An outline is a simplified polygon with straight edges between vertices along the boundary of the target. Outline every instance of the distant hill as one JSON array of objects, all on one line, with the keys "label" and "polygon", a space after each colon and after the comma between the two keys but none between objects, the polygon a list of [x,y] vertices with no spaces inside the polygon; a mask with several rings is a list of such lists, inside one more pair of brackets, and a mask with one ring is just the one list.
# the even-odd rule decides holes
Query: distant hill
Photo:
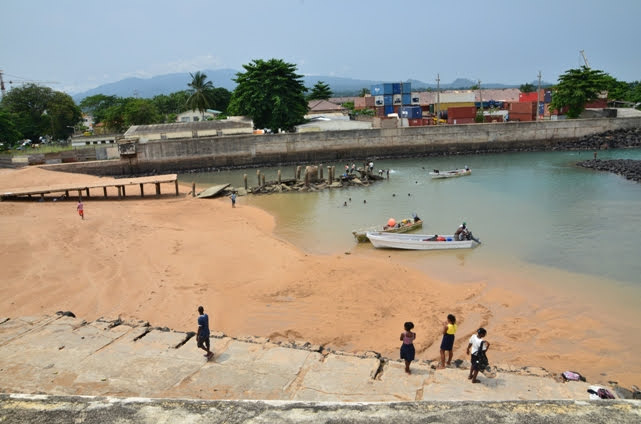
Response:
[{"label": "distant hill", "polygon": [[[75,101],[79,102],[86,97],[98,94],[111,95],[122,97],[133,97],[150,98],[160,94],[168,94],[187,89],[187,84],[192,80],[188,73],[172,73],[145,79],[141,78],[128,78],[112,83],[101,85],[95,88],[72,96]],[[398,82],[395,81],[367,80],[328,76],[303,76],[305,87],[312,88],[318,81],[322,81],[330,86],[334,96],[350,96],[357,95],[363,88],[370,89],[371,85],[386,82]],[[236,85],[233,80],[239,71],[231,69],[219,69],[217,70],[202,70],[215,87],[220,87],[233,91]],[[474,85],[478,82],[468,79],[459,78],[452,82],[439,84],[442,90],[468,88]],[[403,82],[411,82],[414,91],[436,90],[436,83],[427,83],[417,80],[407,80]],[[482,87],[487,89],[492,88],[507,88],[518,87],[518,85],[508,85],[497,83],[483,83]],[[551,85],[545,82],[545,86]]]}]

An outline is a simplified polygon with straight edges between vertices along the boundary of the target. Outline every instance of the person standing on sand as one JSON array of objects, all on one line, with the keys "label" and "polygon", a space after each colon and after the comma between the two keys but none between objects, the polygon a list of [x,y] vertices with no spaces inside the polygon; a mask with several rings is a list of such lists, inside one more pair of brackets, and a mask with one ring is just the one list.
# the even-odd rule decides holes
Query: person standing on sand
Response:
[{"label": "person standing on sand", "polygon": [[232,207],[235,208],[236,198],[237,196],[235,191],[233,192],[232,192],[231,196],[230,196],[232,204]]},{"label": "person standing on sand", "polygon": [[479,370],[477,354],[482,345],[483,351],[487,351],[489,347],[489,343],[483,339],[486,335],[486,331],[484,328],[480,328],[477,330],[477,334],[473,334],[470,339],[467,349],[467,354],[471,354],[471,364],[470,373],[468,379],[472,380],[472,383],[479,383],[477,377]]},{"label": "person standing on sand", "polygon": [[[439,368],[444,368],[451,365],[453,354],[453,347],[455,336],[457,328],[455,315],[449,314],[447,317],[447,321],[443,323],[443,335],[441,344],[440,349],[440,359]],[[448,357],[447,363],[445,363],[445,351],[449,352]]]},{"label": "person standing on sand", "polygon": [[199,316],[197,322],[198,322],[197,339],[197,346],[207,352],[204,356],[210,359],[215,355],[210,349],[210,337],[209,322],[208,315],[204,313],[204,309],[202,305],[198,307]]},{"label": "person standing on sand", "polygon": [[405,371],[407,374],[411,374],[410,367],[411,361],[415,360],[415,348],[412,342],[416,339],[416,334],[410,330],[414,329],[414,324],[411,322],[405,322],[404,327],[405,331],[400,335],[400,340],[403,342],[400,349],[400,356],[405,362]]},{"label": "person standing on sand", "polygon": [[84,220],[84,206],[81,199],[78,200],[77,209],[78,213],[82,220]]}]

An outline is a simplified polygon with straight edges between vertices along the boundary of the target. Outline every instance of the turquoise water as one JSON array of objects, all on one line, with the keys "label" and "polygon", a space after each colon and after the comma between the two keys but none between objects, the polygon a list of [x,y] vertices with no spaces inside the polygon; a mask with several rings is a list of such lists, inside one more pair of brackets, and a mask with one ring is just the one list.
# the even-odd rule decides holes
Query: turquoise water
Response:
[{"label": "turquoise water", "polygon": [[[368,187],[356,187],[308,193],[290,193],[248,196],[239,199],[239,206],[246,204],[257,206],[274,215],[277,221],[276,235],[311,253],[323,254],[350,253],[399,259],[430,271],[446,268],[509,266],[523,273],[535,269],[549,269],[612,280],[628,285],[640,286],[641,264],[641,185],[613,174],[575,167],[576,162],[592,158],[593,152],[535,152],[375,161],[375,168],[391,169],[389,180],[380,181]],[[376,251],[368,244],[357,245],[350,231],[355,229],[385,224],[390,217],[409,218],[414,211],[425,221],[423,233],[451,234],[463,220],[483,244],[470,252],[420,252]],[[195,182],[201,185],[228,183],[241,188],[243,174],[247,173],[250,185],[256,185],[256,169],[180,175],[181,182]],[[432,181],[427,174],[434,168],[446,170],[465,166],[472,168],[472,176]],[[641,149],[600,151],[599,159],[618,158],[641,159]],[[294,167],[260,168],[268,180],[276,180],[277,169],[282,169],[283,178],[293,178]],[[334,163],[338,171],[344,169],[344,163]]]}]

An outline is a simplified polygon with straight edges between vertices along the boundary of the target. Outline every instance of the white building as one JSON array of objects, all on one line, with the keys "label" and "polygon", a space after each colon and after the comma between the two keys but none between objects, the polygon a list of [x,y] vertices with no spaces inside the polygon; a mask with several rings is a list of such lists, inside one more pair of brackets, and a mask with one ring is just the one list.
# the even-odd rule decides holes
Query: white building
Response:
[{"label": "white building", "polygon": [[123,136],[128,139],[136,139],[141,143],[174,139],[220,136],[244,134],[253,134],[253,121],[250,119],[237,117],[221,120],[173,123],[167,124],[143,125],[138,125],[130,127]]},{"label": "white building", "polygon": [[213,119],[222,112],[216,110],[208,109],[202,113],[197,110],[193,110],[187,111],[177,115],[176,122],[194,122],[205,121],[209,119]]}]

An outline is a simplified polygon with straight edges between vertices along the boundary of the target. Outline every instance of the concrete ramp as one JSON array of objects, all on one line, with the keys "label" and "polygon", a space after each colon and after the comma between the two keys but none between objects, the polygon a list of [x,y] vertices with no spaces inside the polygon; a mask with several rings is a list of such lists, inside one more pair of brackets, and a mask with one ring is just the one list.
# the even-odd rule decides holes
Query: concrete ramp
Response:
[{"label": "concrete ramp", "polygon": [[231,185],[229,184],[225,184],[221,185],[216,185],[208,188],[198,194],[197,197],[202,198],[207,198],[214,197],[219,193]]}]

